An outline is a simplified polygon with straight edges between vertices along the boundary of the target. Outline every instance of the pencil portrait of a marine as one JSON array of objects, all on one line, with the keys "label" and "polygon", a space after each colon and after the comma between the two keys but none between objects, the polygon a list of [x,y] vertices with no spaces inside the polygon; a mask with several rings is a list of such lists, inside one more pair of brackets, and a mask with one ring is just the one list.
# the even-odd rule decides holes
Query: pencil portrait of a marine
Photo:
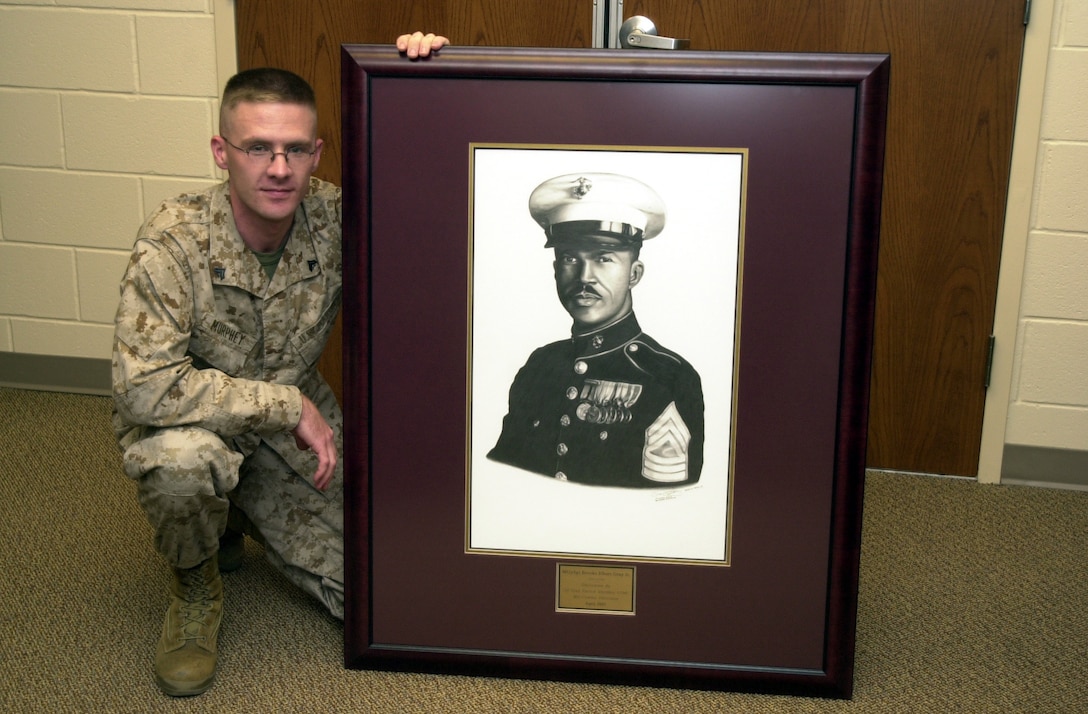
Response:
[{"label": "pencil portrait of a marine", "polygon": [[570,335],[534,350],[516,376],[509,390],[509,404],[500,435],[487,458],[559,480],[591,485],[630,488],[669,488],[698,483],[703,465],[704,409],[701,377],[687,360],[643,331],[634,311],[634,292],[647,269],[640,255],[644,244],[665,232],[667,208],[657,192],[641,180],[614,173],[583,172],[560,175],[543,182],[529,195],[529,212],[542,231],[543,247],[552,251],[555,288],[558,300],[572,320]]}]

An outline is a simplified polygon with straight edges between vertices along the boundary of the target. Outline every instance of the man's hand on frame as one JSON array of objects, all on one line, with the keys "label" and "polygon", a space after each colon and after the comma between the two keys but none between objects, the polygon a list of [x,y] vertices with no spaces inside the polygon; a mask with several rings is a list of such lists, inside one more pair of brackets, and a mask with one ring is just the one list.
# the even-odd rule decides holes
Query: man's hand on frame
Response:
[{"label": "man's hand on frame", "polygon": [[399,52],[405,54],[408,58],[413,59],[428,57],[433,52],[437,51],[451,42],[446,37],[432,33],[424,33],[416,30],[416,32],[399,36],[396,41],[396,46]]}]

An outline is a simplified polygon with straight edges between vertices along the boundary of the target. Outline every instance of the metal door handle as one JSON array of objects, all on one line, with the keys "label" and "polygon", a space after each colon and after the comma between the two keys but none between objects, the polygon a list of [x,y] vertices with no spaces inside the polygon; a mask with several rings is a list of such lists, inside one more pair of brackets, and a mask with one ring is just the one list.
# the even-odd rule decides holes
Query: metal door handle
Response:
[{"label": "metal door handle", "polygon": [[637,15],[629,18],[621,25],[619,33],[620,47],[627,49],[635,48],[654,49],[686,49],[690,44],[690,40],[657,36],[657,28],[649,18]]}]

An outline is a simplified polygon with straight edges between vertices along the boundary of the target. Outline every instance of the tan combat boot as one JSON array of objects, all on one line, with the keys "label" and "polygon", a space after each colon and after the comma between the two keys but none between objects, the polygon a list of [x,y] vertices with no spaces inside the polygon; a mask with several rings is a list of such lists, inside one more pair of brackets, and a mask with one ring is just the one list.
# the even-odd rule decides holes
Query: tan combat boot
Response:
[{"label": "tan combat boot", "polygon": [[216,555],[191,569],[175,569],[171,591],[172,597],[156,652],[155,665],[156,682],[162,691],[171,696],[191,696],[207,691],[214,679],[217,659],[216,643],[222,615],[223,591]]}]

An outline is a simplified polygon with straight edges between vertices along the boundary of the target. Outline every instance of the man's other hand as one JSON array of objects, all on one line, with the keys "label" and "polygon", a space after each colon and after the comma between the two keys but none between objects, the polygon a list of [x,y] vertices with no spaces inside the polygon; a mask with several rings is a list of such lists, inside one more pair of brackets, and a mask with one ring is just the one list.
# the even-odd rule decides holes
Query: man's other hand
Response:
[{"label": "man's other hand", "polygon": [[313,479],[315,487],[323,491],[328,488],[334,473],[338,458],[333,431],[311,400],[303,395],[302,415],[297,426],[291,431],[300,450],[312,450],[318,460],[318,466]]}]

